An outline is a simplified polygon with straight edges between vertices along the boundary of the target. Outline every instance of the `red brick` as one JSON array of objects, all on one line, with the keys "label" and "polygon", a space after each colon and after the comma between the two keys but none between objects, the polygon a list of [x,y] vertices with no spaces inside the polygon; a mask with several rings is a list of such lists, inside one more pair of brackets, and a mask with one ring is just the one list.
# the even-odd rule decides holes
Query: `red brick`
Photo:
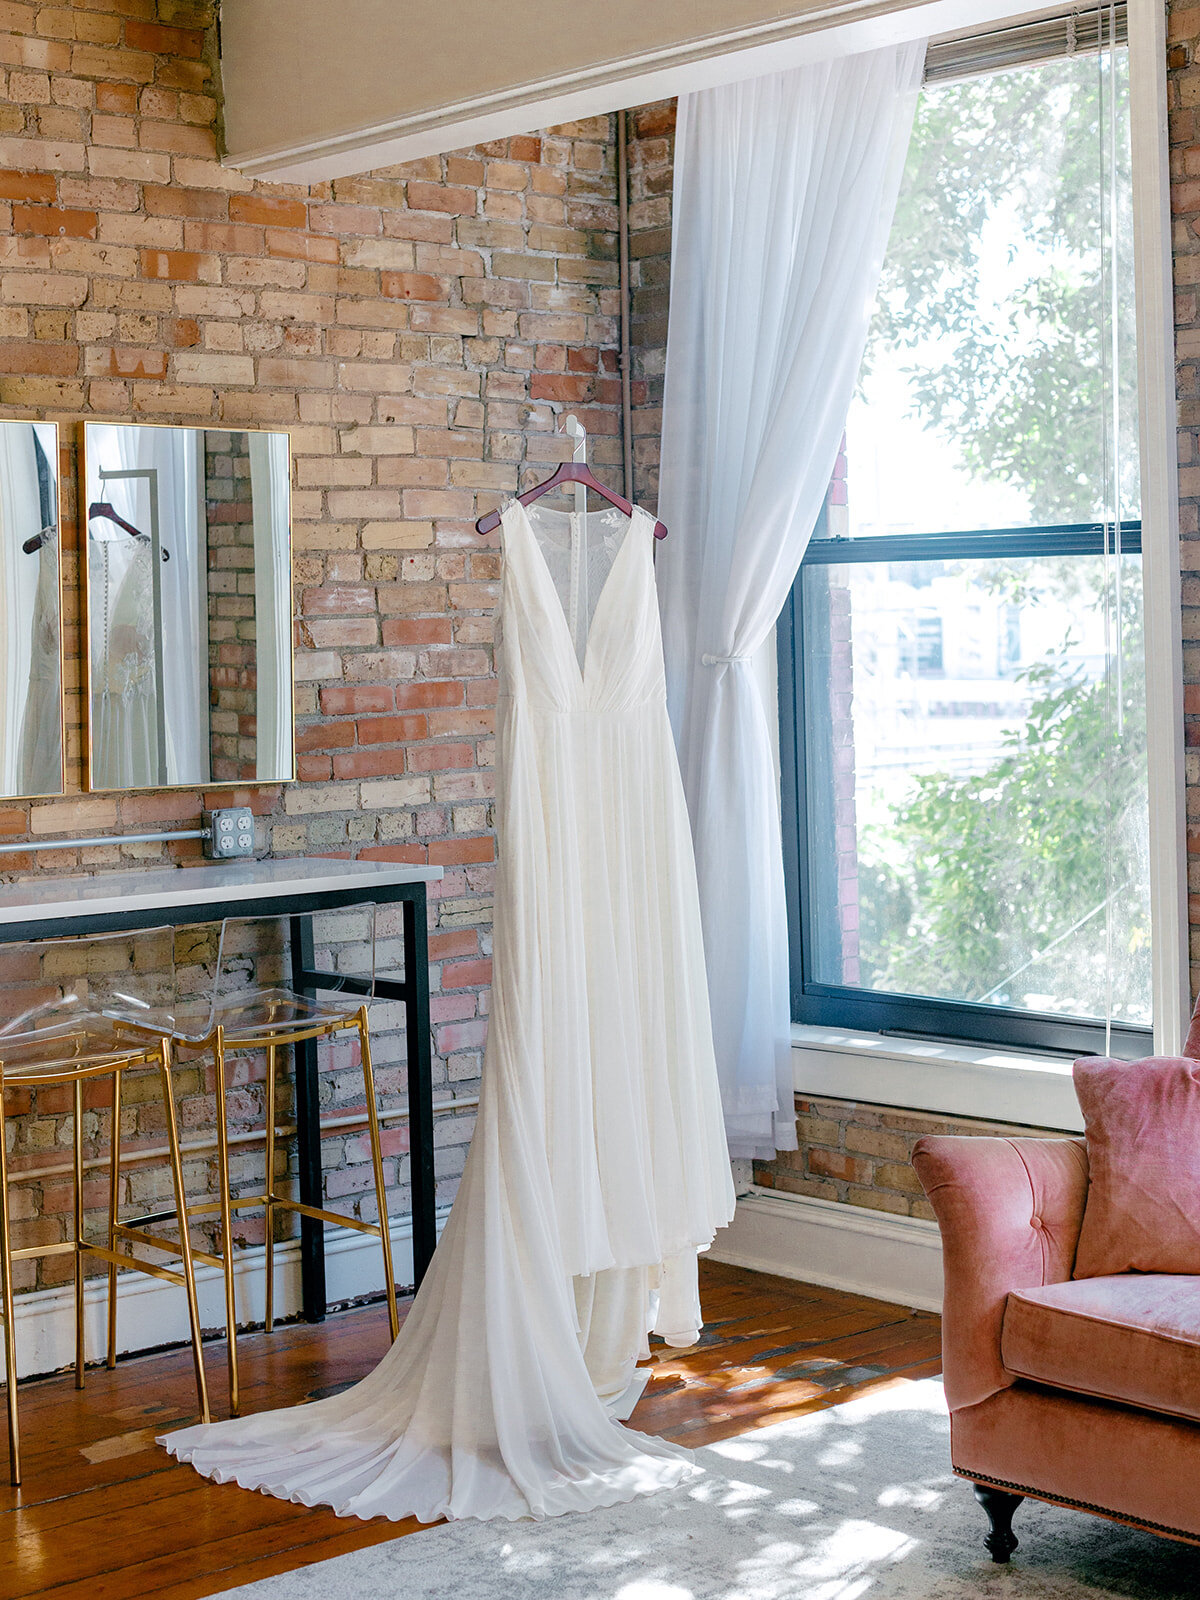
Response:
[{"label": "red brick", "polygon": [[296,729],[296,749],[303,752],[339,748],[353,748],[355,741],[355,728],[352,722],[338,722],[307,725]]},{"label": "red brick", "polygon": [[425,848],[420,845],[391,845],[387,846],[373,846],[362,849],[359,853],[359,859],[408,864],[425,864],[426,859]]},{"label": "red brick", "polygon": [[125,26],[125,42],[128,48],[197,60],[202,53],[205,36],[203,30],[172,27],[129,19]]},{"label": "red brick", "polygon": [[9,170],[0,170],[0,199],[15,201],[35,202],[39,201],[54,202],[57,193],[56,180],[52,174],[31,173]]},{"label": "red brick", "polygon": [[229,199],[229,216],[232,221],[289,228],[304,228],[307,224],[307,204],[301,200],[268,197],[255,194],[249,195],[235,195]]},{"label": "red brick", "polygon": [[440,618],[388,619],[383,622],[383,644],[389,647],[401,647],[407,645],[449,645],[453,644],[452,623],[449,617]]},{"label": "red brick", "polygon": [[400,775],[406,771],[404,749],[377,748],[372,750],[359,750],[335,754],[332,761],[334,779],[345,780]]},{"label": "red brick", "polygon": [[0,343],[0,372],[68,376],[75,374],[79,366],[79,345],[31,341],[13,343]]},{"label": "red brick", "polygon": [[478,950],[478,937],[473,929],[454,929],[430,935],[428,943],[431,960],[445,960],[456,957],[474,956]]},{"label": "red brick", "polygon": [[321,709],[326,716],[343,716],[364,713],[379,713],[391,711],[395,705],[395,695],[393,689],[383,684],[352,688],[338,687],[323,688],[320,693]]},{"label": "red brick", "polygon": [[475,765],[475,752],[473,746],[467,744],[445,743],[424,745],[412,747],[408,753],[408,770],[415,772],[429,772],[467,768]]},{"label": "red brick", "polygon": [[441,969],[442,988],[475,987],[491,984],[492,964],[490,959],[477,959],[444,963]]},{"label": "red brick", "polygon": [[456,215],[475,216],[477,211],[477,191],[471,188],[410,181],[407,187],[408,204],[415,211],[435,211]]},{"label": "red brick", "polygon": [[427,720],[421,715],[360,719],[357,724],[358,739],[361,744],[392,744],[424,738],[427,733]]},{"label": "red brick", "polygon": [[395,702],[397,709],[445,707],[461,705],[463,698],[463,684],[455,680],[416,680],[411,682],[398,684],[395,691]]},{"label": "red brick", "polygon": [[495,855],[494,838],[490,835],[471,838],[455,838],[431,841],[428,847],[428,858],[431,864],[445,865],[475,863],[492,861]]},{"label": "red brick", "polygon": [[133,115],[139,108],[139,90],[136,85],[124,83],[98,83],[95,90],[97,111]]}]

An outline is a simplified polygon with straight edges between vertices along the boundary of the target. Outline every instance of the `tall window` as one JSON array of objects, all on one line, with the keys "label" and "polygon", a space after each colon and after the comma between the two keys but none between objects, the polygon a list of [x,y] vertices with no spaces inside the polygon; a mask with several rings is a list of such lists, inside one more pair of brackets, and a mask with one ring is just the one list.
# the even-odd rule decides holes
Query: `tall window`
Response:
[{"label": "tall window", "polygon": [[1110,9],[931,48],[861,381],[827,504],[780,625],[782,744],[792,918],[793,1012],[797,1020],[1077,1050],[1148,1051],[1151,1016],[1145,721],[1127,71],[1122,12]]}]

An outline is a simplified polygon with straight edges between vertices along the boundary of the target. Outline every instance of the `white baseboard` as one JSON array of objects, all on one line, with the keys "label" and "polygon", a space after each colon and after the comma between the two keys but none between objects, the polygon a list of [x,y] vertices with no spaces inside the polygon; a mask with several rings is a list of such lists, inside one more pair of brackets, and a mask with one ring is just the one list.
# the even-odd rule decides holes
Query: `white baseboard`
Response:
[{"label": "white baseboard", "polygon": [[706,1256],[713,1260],[927,1310],[942,1310],[942,1265],[940,1233],[935,1222],[813,1198],[758,1190],[739,1198],[733,1222],[720,1232]]},{"label": "white baseboard", "polygon": [[[118,1353],[126,1354],[187,1341],[190,1335],[184,1289],[137,1273],[125,1272],[118,1279]],[[70,1285],[18,1295],[15,1306],[18,1376],[29,1377],[58,1371],[74,1362],[74,1295]],[[328,1228],[325,1237],[327,1299],[336,1303],[383,1290],[383,1278],[379,1240],[349,1229]],[[236,1258],[235,1289],[239,1324],[262,1322],[265,1314],[264,1248],[240,1250]],[[302,1307],[299,1240],[276,1244],[274,1262],[276,1315],[281,1318],[298,1314]],[[85,1290],[85,1354],[88,1361],[102,1359],[106,1348],[107,1278],[90,1279]],[[195,1270],[202,1325],[206,1328],[224,1328],[223,1278],[219,1268],[202,1264]],[[404,1286],[413,1282],[411,1220],[408,1216],[392,1221],[391,1235],[396,1281]],[[450,1208],[438,1210],[437,1225],[439,1237]]]}]

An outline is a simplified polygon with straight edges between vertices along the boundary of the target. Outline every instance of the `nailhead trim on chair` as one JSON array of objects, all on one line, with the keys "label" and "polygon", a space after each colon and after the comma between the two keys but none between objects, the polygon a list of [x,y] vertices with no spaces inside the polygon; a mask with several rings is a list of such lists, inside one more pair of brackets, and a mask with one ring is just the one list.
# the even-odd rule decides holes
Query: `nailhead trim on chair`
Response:
[{"label": "nailhead trim on chair", "polygon": [[1036,1498],[1045,1502],[1102,1516],[1111,1520],[1195,1545],[1200,1545],[1200,1534],[1185,1532],[1167,1525],[1158,1524],[1104,1507],[1060,1496],[1054,1496],[1022,1484],[998,1479],[962,1468],[952,1463],[952,1471],[965,1480]]}]

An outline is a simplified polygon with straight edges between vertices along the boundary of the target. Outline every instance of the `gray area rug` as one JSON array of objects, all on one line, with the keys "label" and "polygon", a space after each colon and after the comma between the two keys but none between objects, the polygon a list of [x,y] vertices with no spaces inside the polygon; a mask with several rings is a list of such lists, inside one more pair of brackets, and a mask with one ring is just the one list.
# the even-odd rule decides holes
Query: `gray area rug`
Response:
[{"label": "gray area rug", "polygon": [[387,1595],[436,1600],[916,1600],[1080,1600],[1093,1595],[1133,1600],[1196,1600],[1200,1593],[1200,1549],[1028,1500],[1014,1522],[1022,1545],[1008,1568],[993,1566],[981,1544],[987,1523],[969,1488],[948,1471],[948,1424],[939,1383],[928,1380],[901,1385],[817,1414],[769,1426],[696,1452],[703,1474],[683,1488],[614,1508],[537,1523],[451,1523],[224,1593],[227,1600],[371,1600]]}]

